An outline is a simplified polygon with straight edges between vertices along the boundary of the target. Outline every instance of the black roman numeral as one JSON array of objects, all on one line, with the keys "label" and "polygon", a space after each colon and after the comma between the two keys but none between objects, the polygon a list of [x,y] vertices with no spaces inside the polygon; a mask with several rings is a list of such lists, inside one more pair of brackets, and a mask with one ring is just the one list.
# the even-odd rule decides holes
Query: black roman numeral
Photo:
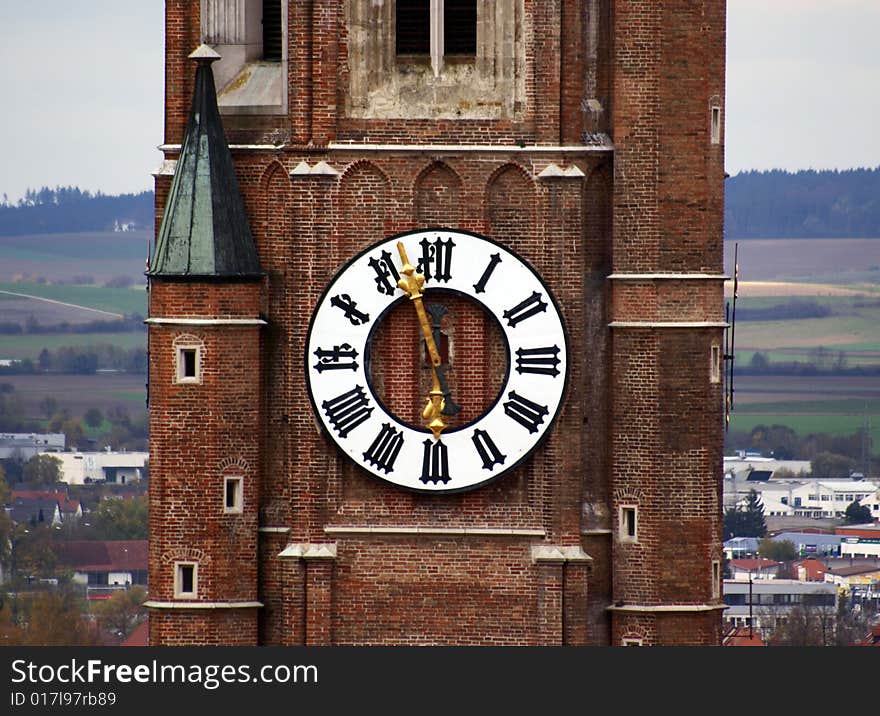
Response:
[{"label": "black roman numeral", "polygon": [[481,293],[485,292],[485,288],[488,281],[496,267],[501,261],[500,254],[496,253],[490,256],[490,261],[478,282],[473,285],[476,293]]},{"label": "black roman numeral", "polygon": [[438,238],[432,241],[423,238],[420,243],[422,250],[422,256],[418,262],[418,271],[424,275],[426,282],[433,280],[447,282],[451,279],[450,269],[451,271],[452,250],[455,244],[451,238],[445,240]]},{"label": "black roman numeral", "polygon": [[535,291],[527,298],[512,308],[503,312],[503,316],[507,319],[509,327],[514,327],[519,323],[538,313],[546,311],[548,304],[544,302],[541,294]]},{"label": "black roman numeral", "polygon": [[403,432],[384,422],[379,433],[367,451],[363,453],[363,457],[377,468],[383,470],[386,474],[393,470],[394,463],[403,445]]},{"label": "black roman numeral", "polygon": [[440,441],[434,442],[430,439],[426,439],[423,444],[424,445],[422,474],[420,480],[426,484],[429,482],[447,484],[450,481],[447,446]]},{"label": "black roman numeral", "polygon": [[355,371],[359,365],[355,360],[359,353],[348,343],[334,346],[332,349],[319,348],[313,352],[319,361],[312,367],[320,373],[326,370],[340,370],[349,369]]},{"label": "black roman numeral", "polygon": [[349,433],[368,419],[374,408],[370,405],[362,386],[356,385],[354,388],[330,400],[323,401],[322,406],[330,422],[341,438],[346,438]]},{"label": "black roman numeral", "polygon": [[471,438],[483,462],[483,468],[491,471],[495,465],[503,465],[506,458],[498,449],[487,432],[476,428]]},{"label": "black roman numeral", "polygon": [[516,371],[521,374],[526,373],[538,374],[555,376],[559,375],[558,366],[560,362],[558,356],[560,348],[555,345],[550,347],[528,348],[517,348],[516,353]]},{"label": "black roman numeral", "polygon": [[359,311],[356,307],[356,302],[352,300],[348,294],[343,294],[334,296],[330,299],[330,304],[342,310],[346,318],[355,326],[368,322],[370,319],[369,315]]},{"label": "black roman numeral", "polygon": [[519,395],[515,391],[511,391],[508,395],[508,400],[503,404],[505,413],[514,420],[524,427],[531,433],[537,432],[539,424],[543,423],[545,417],[549,412],[547,406],[543,406],[533,402]]},{"label": "black roman numeral", "polygon": [[397,289],[397,283],[400,278],[400,274],[393,262],[391,255],[387,250],[383,250],[380,255],[381,258],[371,257],[368,263],[375,272],[377,276],[373,279],[376,282],[378,291],[387,295],[393,295]]}]

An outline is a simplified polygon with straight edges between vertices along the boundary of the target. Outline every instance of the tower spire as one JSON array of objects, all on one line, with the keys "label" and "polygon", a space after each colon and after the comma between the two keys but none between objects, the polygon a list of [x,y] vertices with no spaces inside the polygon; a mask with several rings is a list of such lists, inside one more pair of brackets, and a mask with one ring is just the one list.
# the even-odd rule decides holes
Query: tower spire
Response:
[{"label": "tower spire", "polygon": [[152,277],[220,279],[257,278],[263,276],[239,187],[217,104],[215,85],[211,66],[220,56],[207,45],[203,44],[188,56],[197,62],[194,91],[190,115],[148,275]]}]

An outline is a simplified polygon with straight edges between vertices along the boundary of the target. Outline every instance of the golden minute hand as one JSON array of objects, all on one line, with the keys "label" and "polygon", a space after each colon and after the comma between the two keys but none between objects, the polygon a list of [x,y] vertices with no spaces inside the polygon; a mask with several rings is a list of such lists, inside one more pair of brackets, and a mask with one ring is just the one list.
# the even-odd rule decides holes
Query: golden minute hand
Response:
[{"label": "golden minute hand", "polygon": [[397,246],[403,264],[401,270],[403,277],[398,281],[398,285],[409,297],[415,308],[424,339],[426,343],[432,366],[433,385],[422,413],[428,427],[433,433],[435,440],[439,439],[440,434],[446,425],[441,416],[445,403],[437,372],[437,368],[442,362],[434,340],[430,323],[422,302],[422,290],[425,280],[424,276],[416,272],[415,267],[410,264],[403,243],[398,241]]}]

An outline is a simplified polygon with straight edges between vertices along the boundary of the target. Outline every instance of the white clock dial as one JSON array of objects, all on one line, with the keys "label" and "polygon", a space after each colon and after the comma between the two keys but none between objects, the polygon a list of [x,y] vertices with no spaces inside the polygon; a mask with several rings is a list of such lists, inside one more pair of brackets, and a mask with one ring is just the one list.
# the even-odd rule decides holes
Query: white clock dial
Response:
[{"label": "white clock dial", "polygon": [[[306,356],[307,384],[313,407],[326,432],[344,454],[363,469],[394,485],[421,492],[454,492],[474,488],[509,471],[527,457],[548,433],[561,407],[568,376],[568,348],[564,324],[557,305],[546,284],[524,260],[505,247],[485,237],[457,230],[431,229],[386,238],[353,258],[341,268],[318,302],[309,327]],[[496,319],[508,353],[507,370],[498,396],[474,421],[444,430],[437,441],[426,427],[405,421],[390,411],[374,391],[368,366],[373,331],[396,303],[410,299],[397,285],[402,265],[397,246],[402,241],[411,263],[425,276],[424,298],[446,291],[467,297]],[[454,397],[461,404],[468,396]],[[425,397],[412,395],[414,403]]]}]

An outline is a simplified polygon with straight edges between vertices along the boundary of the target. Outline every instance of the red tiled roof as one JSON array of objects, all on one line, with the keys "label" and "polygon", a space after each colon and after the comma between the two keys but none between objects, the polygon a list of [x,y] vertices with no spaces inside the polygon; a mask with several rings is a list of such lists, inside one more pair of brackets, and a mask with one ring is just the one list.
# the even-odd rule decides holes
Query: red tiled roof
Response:
[{"label": "red tiled roof", "polygon": [[60,490],[48,491],[24,490],[12,490],[12,498],[13,502],[17,498],[52,500],[57,500],[62,513],[73,513],[77,512],[80,504],[79,501],[70,498],[65,490]]},{"label": "red tiled roof", "polygon": [[146,619],[136,627],[120,645],[124,647],[134,647],[149,646],[149,621]]},{"label": "red tiled roof", "polygon": [[730,560],[729,566],[743,570],[759,570],[781,565],[780,563],[772,560],[761,558],[743,558]]},{"label": "red tiled roof", "polygon": [[809,558],[795,563],[794,568],[796,571],[801,568],[805,569],[806,577],[806,581],[824,581],[824,576],[826,572],[826,565],[821,560],[813,558]]},{"label": "red tiled roof", "polygon": [[57,543],[54,547],[59,563],[81,571],[121,571],[146,570],[148,561],[148,540],[127,540],[125,541],[73,541]]},{"label": "red tiled roof", "polygon": [[723,646],[766,646],[766,644],[754,630],[750,635],[750,631],[747,627],[740,629],[736,629],[726,635],[722,641]]}]

